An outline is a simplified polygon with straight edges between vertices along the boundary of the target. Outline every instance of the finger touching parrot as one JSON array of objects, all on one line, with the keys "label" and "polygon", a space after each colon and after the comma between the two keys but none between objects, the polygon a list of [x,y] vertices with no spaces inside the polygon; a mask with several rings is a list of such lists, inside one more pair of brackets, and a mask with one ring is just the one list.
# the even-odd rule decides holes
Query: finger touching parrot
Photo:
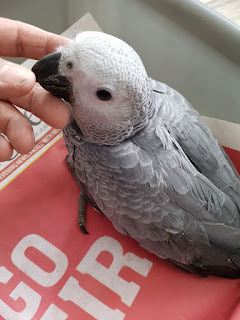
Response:
[{"label": "finger touching parrot", "polygon": [[240,277],[240,180],[237,171],[198,113],[182,95],[165,84],[153,80],[149,77],[139,56],[128,44],[110,35],[100,32],[82,32],[70,43],[38,61],[33,68],[37,81],[52,94],[65,100],[70,108],[71,120],[63,132],[69,154],[68,162],[81,190],[79,201],[79,221],[81,229],[86,233],[84,215],[86,201],[90,202],[96,209],[104,214],[118,231],[135,239],[146,249],[186,271],[204,276],[213,275],[235,278]]}]

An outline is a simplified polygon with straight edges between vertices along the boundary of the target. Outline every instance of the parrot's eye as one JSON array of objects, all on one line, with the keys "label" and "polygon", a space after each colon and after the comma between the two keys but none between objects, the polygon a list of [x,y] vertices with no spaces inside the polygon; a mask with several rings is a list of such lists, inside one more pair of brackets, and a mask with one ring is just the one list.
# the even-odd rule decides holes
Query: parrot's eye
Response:
[{"label": "parrot's eye", "polygon": [[101,90],[98,90],[96,94],[97,94],[97,96],[100,100],[105,101],[110,100],[112,96],[110,92],[104,89],[99,89]]},{"label": "parrot's eye", "polygon": [[73,63],[70,61],[69,60],[66,64],[66,66],[68,69],[72,69],[73,67]]}]

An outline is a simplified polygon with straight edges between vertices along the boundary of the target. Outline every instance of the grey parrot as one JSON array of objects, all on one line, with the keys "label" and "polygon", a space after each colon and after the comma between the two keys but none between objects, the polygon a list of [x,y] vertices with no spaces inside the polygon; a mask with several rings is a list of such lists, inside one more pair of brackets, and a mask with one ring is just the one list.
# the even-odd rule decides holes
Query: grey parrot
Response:
[{"label": "grey parrot", "polygon": [[70,108],[71,119],[64,131],[64,136],[70,157],[68,161],[82,191],[79,198],[80,224],[84,232],[84,222],[85,199],[106,216],[117,230],[134,238],[142,247],[186,271],[204,276],[213,275],[235,278],[240,277],[240,178],[232,163],[198,113],[182,95],[165,84],[153,80],[149,77],[139,56],[128,44],[110,35],[99,32],[82,32],[70,43],[38,61],[32,69],[38,82],[52,94],[65,100]]}]

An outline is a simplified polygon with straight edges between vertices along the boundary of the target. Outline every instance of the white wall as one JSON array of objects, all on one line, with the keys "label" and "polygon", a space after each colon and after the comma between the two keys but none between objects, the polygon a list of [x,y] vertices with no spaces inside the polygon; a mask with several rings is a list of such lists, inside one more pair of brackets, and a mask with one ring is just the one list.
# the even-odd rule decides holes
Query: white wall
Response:
[{"label": "white wall", "polygon": [[140,55],[150,77],[166,83],[178,90],[204,115],[239,123],[240,119],[240,92],[239,88],[240,70],[240,36],[234,36],[235,31],[226,23],[217,17],[211,17],[199,10],[194,10],[201,4],[193,0],[20,0],[0,0],[0,15],[24,21],[53,32],[60,33],[86,13],[90,12],[103,30],[116,36],[128,42]]},{"label": "white wall", "polygon": [[216,14],[208,13],[200,2],[191,0],[68,0],[68,22],[72,23],[89,11],[104,31],[112,34],[126,41],[139,53],[150,77],[166,83],[180,91],[198,110],[200,114],[238,123],[240,122],[240,92],[239,88],[240,70],[240,31]]},{"label": "white wall", "polygon": [[[68,8],[68,2],[65,0],[0,0],[0,16],[11,19],[23,21],[41,28],[58,34],[63,32],[68,26],[68,16],[67,12]],[[10,59],[20,63],[24,59]]]},{"label": "white wall", "polygon": [[63,32],[66,28],[68,24],[67,18],[67,14],[68,2],[65,0],[0,0],[0,16],[23,21],[34,25],[53,32],[59,33]]}]

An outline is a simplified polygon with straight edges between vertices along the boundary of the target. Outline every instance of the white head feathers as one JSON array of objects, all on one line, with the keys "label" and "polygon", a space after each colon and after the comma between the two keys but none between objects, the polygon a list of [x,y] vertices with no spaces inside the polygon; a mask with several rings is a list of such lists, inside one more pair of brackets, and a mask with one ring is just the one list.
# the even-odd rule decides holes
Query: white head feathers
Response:
[{"label": "white head feathers", "polygon": [[141,60],[137,53],[128,45],[123,41],[105,33],[91,31],[80,33],[73,42],[66,46],[59,49],[62,55],[59,67],[60,73],[68,78],[72,87],[72,95],[71,106],[73,116],[83,133],[86,139],[101,144],[114,144],[118,143],[146,125],[147,120],[149,116],[151,101],[151,90],[148,76]]}]

